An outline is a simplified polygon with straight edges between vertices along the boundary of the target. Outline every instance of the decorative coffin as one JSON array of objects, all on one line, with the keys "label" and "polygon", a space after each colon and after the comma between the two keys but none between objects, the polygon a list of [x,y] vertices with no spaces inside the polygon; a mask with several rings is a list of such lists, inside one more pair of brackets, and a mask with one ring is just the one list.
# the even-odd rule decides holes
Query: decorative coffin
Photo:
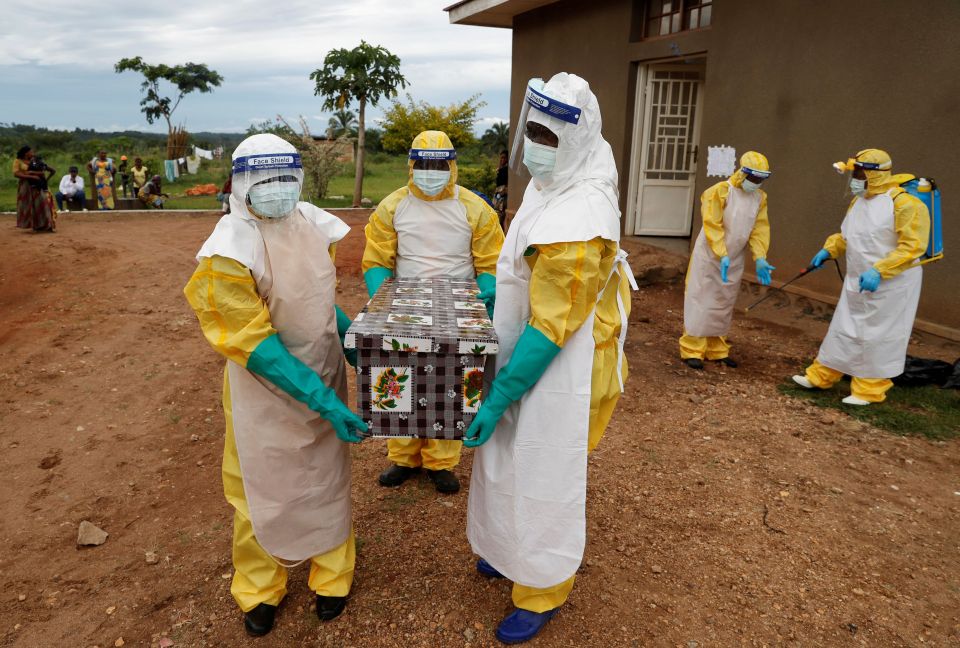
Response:
[{"label": "decorative coffin", "polygon": [[344,346],[358,350],[357,385],[359,414],[368,422],[371,436],[461,439],[480,405],[485,359],[498,352],[498,342],[484,304],[476,296],[479,291],[474,280],[434,278],[387,280],[347,330]]}]

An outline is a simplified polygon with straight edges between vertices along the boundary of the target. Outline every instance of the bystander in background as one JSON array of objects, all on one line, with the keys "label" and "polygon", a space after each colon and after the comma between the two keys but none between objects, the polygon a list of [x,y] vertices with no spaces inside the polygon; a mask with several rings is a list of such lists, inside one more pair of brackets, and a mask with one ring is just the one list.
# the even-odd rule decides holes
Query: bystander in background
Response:
[{"label": "bystander in background", "polygon": [[61,178],[58,191],[55,196],[58,210],[63,211],[64,200],[75,200],[80,208],[84,211],[87,211],[84,181],[83,177],[79,175],[77,166],[71,166],[68,173]]},{"label": "bystander in background", "polygon": [[96,157],[87,163],[87,168],[95,177],[95,188],[99,209],[104,210],[110,210],[114,209],[114,200],[113,187],[115,168],[112,159],[107,157],[106,151],[101,150]]}]

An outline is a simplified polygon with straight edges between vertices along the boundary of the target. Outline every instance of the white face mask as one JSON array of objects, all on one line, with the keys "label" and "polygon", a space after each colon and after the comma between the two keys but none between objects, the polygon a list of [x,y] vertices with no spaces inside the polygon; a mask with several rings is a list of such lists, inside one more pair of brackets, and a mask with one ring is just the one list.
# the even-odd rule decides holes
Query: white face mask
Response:
[{"label": "white face mask", "polygon": [[448,185],[451,175],[451,170],[429,170],[413,169],[413,183],[426,195],[431,197],[437,195]]},{"label": "white face mask", "polygon": [[264,218],[282,218],[292,213],[296,206],[300,196],[300,185],[296,182],[283,181],[258,184],[250,188],[248,198],[251,209],[255,214]]},{"label": "white face mask", "polygon": [[866,194],[866,180],[862,180],[854,178],[850,178],[850,184],[849,184],[851,191],[854,195],[859,196]]},{"label": "white face mask", "polygon": [[759,183],[755,183],[749,180],[745,179],[742,182],[741,187],[744,191],[749,192],[753,192],[757,190],[761,185]]},{"label": "white face mask", "polygon": [[523,163],[534,178],[542,178],[553,173],[556,166],[557,148],[537,143],[524,136],[524,140]]}]

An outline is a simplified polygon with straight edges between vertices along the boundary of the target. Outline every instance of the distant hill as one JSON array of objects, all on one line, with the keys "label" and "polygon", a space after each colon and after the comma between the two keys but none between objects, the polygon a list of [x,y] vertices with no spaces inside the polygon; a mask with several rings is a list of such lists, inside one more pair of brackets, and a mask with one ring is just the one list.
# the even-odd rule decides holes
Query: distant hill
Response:
[{"label": "distant hill", "polygon": [[[21,146],[28,145],[36,149],[45,151],[80,152],[88,152],[100,146],[109,149],[115,148],[154,147],[163,146],[166,141],[166,133],[159,133],[135,131],[103,132],[90,129],[58,130],[30,125],[0,122],[0,155],[7,157],[13,155]],[[208,149],[221,145],[227,150],[231,150],[247,136],[243,133],[224,133],[198,132],[190,134],[190,143]]]}]

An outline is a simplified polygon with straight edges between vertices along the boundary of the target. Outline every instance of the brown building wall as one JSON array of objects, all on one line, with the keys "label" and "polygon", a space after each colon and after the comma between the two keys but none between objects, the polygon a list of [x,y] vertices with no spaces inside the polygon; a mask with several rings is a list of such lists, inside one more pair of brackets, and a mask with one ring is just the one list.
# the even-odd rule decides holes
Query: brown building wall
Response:
[{"label": "brown building wall", "polygon": [[[864,147],[887,149],[894,161],[894,171],[934,176],[944,192],[946,259],[926,267],[919,319],[960,330],[960,300],[954,283],[960,275],[960,221],[949,218],[960,196],[960,165],[956,162],[960,131],[956,121],[960,102],[960,1],[932,0],[922,3],[888,0],[780,0],[762,3],[749,0],[715,0],[711,29],[641,42],[630,41],[636,3],[629,0],[562,1],[514,18],[512,94],[515,119],[527,78],[568,70],[589,80],[604,113],[603,134],[613,147],[621,179],[621,207],[626,207],[637,64],[705,54],[707,63],[700,148],[728,143],[741,152],[754,148],[767,154],[775,174],[768,184],[772,230],[771,262],[778,267],[777,278],[783,280],[803,268],[829,234],[838,230],[849,200],[845,180],[830,168],[831,163],[851,156]],[[820,272],[802,280],[801,287],[831,300],[840,290],[835,273]],[[705,156],[700,157],[696,194],[718,179],[705,177]],[[522,193],[518,187],[511,194],[514,208]],[[701,227],[695,203],[694,234]]]}]

